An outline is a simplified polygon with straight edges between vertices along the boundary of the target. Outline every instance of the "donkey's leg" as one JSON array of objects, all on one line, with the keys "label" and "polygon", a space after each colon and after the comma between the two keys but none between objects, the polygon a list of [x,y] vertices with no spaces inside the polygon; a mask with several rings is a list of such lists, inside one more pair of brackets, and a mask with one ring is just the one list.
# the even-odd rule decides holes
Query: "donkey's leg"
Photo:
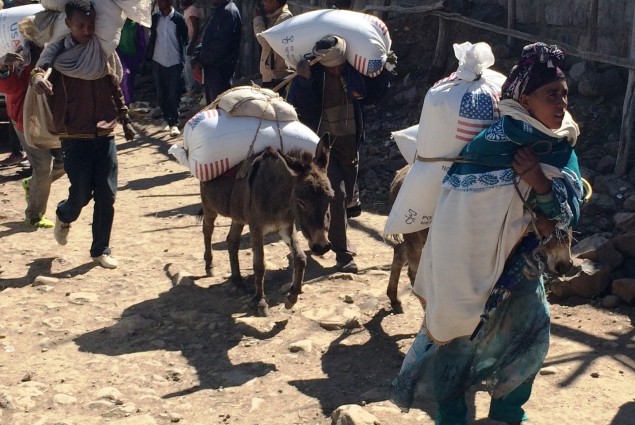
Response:
[{"label": "donkey's leg", "polygon": [[254,283],[256,292],[252,302],[252,306],[257,309],[257,314],[260,316],[268,316],[269,314],[268,305],[264,293],[264,276],[265,272],[264,249],[264,238],[263,229],[250,225],[250,235],[253,259]]},{"label": "donkey's leg", "polygon": [[243,285],[242,277],[240,272],[238,256],[240,241],[240,239],[244,225],[236,222],[232,220],[229,232],[226,239],[230,261],[231,275],[232,282],[241,288]]},{"label": "donkey's leg", "polygon": [[304,278],[304,274],[306,267],[307,261],[305,253],[300,248],[293,223],[291,226],[284,228],[279,231],[279,234],[289,248],[293,259],[293,282],[287,297],[285,304],[285,308],[290,309],[296,304],[299,294],[302,293],[302,285]]},{"label": "donkey's leg", "polygon": [[205,267],[205,271],[207,276],[212,276],[213,274],[212,270],[213,266],[213,256],[211,244],[212,236],[214,229],[214,225],[217,213],[209,209],[207,209],[203,205],[203,231],[205,252],[204,253]]},{"label": "donkey's leg", "polygon": [[386,293],[390,301],[394,314],[402,314],[403,310],[401,303],[398,297],[398,287],[400,275],[403,267],[406,263],[406,246],[404,242],[401,242],[393,247],[393,256],[388,284]]}]

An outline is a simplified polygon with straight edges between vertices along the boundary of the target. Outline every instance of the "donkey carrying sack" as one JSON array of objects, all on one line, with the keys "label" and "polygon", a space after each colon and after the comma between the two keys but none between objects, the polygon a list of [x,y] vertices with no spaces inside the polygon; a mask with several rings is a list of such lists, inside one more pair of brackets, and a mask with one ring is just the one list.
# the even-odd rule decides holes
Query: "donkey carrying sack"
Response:
[{"label": "donkey carrying sack", "polygon": [[382,20],[372,15],[346,10],[327,9],[311,11],[293,17],[258,34],[257,37],[264,39],[276,53],[283,57],[288,65],[295,68],[298,62],[309,57],[316,42],[326,36],[331,35],[339,36],[345,40],[347,45],[346,54],[347,60],[359,73],[372,77],[379,75],[386,64],[391,47],[391,41],[388,29]]},{"label": "donkey carrying sack", "polygon": [[211,180],[227,172],[233,167],[247,158],[250,153],[257,153],[269,147],[287,152],[295,148],[313,154],[320,139],[313,131],[298,121],[295,110],[273,91],[255,86],[230,89],[219,96],[214,102],[192,117],[185,126],[183,134],[183,148],[173,144],[169,151],[182,165],[187,166],[195,177],[202,182]]},{"label": "donkey carrying sack", "polygon": [[453,45],[459,64],[457,71],[436,83],[426,94],[421,112],[416,143],[417,157],[405,178],[402,186],[392,208],[384,229],[383,235],[412,233],[429,227],[440,195],[442,181],[454,158],[460,153],[464,146],[483,130],[490,126],[499,117],[498,103],[505,76],[488,68],[494,64],[494,57],[490,46],[484,42],[473,44],[466,42]]}]

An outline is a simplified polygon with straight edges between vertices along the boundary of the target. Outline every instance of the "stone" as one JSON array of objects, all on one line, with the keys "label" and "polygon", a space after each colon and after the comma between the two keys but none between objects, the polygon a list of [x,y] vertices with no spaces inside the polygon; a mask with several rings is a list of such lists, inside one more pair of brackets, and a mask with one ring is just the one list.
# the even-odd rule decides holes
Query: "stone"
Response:
[{"label": "stone", "polygon": [[618,251],[627,257],[635,258],[635,231],[626,233],[617,236],[612,239],[613,244]]},{"label": "stone", "polygon": [[622,254],[616,250],[612,241],[607,237],[610,235],[599,233],[591,236],[582,240],[572,248],[572,254],[581,259],[587,259],[607,265],[612,270],[621,264],[623,260]]},{"label": "stone", "polygon": [[548,375],[554,375],[558,373],[558,369],[554,366],[550,366],[542,368],[539,372],[540,374],[545,376]]},{"label": "stone", "polygon": [[376,417],[363,409],[360,405],[344,405],[337,408],[331,415],[332,425],[380,425],[380,423]]},{"label": "stone", "polygon": [[586,216],[593,215],[609,213],[607,214],[613,214],[617,212],[617,208],[615,198],[607,194],[599,193],[594,192],[589,200],[582,205],[581,210],[582,214]]},{"label": "stone", "polygon": [[567,275],[558,277],[552,281],[551,290],[557,296],[563,298],[575,297],[592,298],[600,294],[606,290],[610,283],[610,274],[611,270],[606,266],[588,259],[584,259],[574,258],[574,265],[571,270]]},{"label": "stone", "polygon": [[635,211],[635,195],[631,195],[625,198],[623,205],[623,208],[628,211],[632,211],[631,212]]},{"label": "stone", "polygon": [[71,405],[76,403],[77,401],[76,397],[71,396],[71,395],[59,393],[54,395],[53,398],[54,403],[61,405]]},{"label": "stone", "polygon": [[619,212],[614,215],[613,219],[615,224],[616,229],[621,232],[635,231],[635,213],[631,212]]},{"label": "stone", "polygon": [[292,352],[298,352],[302,351],[307,352],[311,352],[313,348],[313,344],[311,340],[305,339],[304,340],[300,340],[289,344],[289,350]]},{"label": "stone", "polygon": [[114,403],[121,403],[123,396],[121,392],[117,389],[113,387],[104,387],[94,392],[94,398],[97,400],[105,400],[110,401]]},{"label": "stone", "polygon": [[600,160],[595,167],[595,171],[602,174],[607,174],[613,172],[615,168],[616,161],[616,157],[609,155],[604,155]]},{"label": "stone", "polygon": [[45,276],[36,276],[32,284],[34,287],[47,285],[52,286],[59,282],[59,279],[51,277]]},{"label": "stone", "polygon": [[94,303],[98,301],[98,298],[97,294],[90,292],[77,292],[69,294],[69,301],[74,304],[78,304],[80,305],[88,303]]},{"label": "stone", "polygon": [[624,278],[612,281],[612,294],[617,296],[626,302],[626,303],[631,304],[635,301],[635,279],[631,278]]},{"label": "stone", "polygon": [[614,295],[610,294],[605,296],[602,300],[602,306],[606,308],[614,308],[618,307],[621,301],[619,296]]},{"label": "stone", "polygon": [[146,415],[141,415],[129,417],[124,419],[117,420],[109,422],[109,425],[157,425],[157,423],[151,415],[145,414]]},{"label": "stone", "polygon": [[594,192],[607,194],[614,197],[621,192],[628,192],[632,190],[633,186],[628,182],[613,174],[609,174],[605,175],[599,175],[594,179],[593,186],[593,190]]}]

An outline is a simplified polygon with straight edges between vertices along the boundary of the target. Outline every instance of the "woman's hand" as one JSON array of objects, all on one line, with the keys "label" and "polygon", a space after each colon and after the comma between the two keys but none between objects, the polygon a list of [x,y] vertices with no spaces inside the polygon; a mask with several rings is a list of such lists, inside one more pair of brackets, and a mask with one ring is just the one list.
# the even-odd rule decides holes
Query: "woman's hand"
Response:
[{"label": "woman's hand", "polygon": [[512,167],[522,180],[526,182],[533,189],[536,194],[544,194],[550,192],[552,188],[552,183],[543,173],[539,163],[538,158],[531,147],[522,147],[517,150],[512,163]]}]

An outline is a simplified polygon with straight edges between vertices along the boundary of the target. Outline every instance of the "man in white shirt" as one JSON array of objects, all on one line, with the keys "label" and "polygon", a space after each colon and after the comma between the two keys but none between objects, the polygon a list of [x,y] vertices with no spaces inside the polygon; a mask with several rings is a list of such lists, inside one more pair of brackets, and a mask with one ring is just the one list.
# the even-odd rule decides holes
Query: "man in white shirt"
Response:
[{"label": "man in white shirt", "polygon": [[158,0],[157,4],[159,11],[152,15],[152,22],[151,33],[147,51],[147,59],[152,60],[152,68],[157,94],[159,106],[167,125],[164,130],[170,132],[170,136],[177,137],[180,133],[178,126],[179,122],[179,106],[182,89],[182,81],[181,77],[185,58],[184,50],[188,40],[187,27],[183,16],[172,7],[172,0]]}]

